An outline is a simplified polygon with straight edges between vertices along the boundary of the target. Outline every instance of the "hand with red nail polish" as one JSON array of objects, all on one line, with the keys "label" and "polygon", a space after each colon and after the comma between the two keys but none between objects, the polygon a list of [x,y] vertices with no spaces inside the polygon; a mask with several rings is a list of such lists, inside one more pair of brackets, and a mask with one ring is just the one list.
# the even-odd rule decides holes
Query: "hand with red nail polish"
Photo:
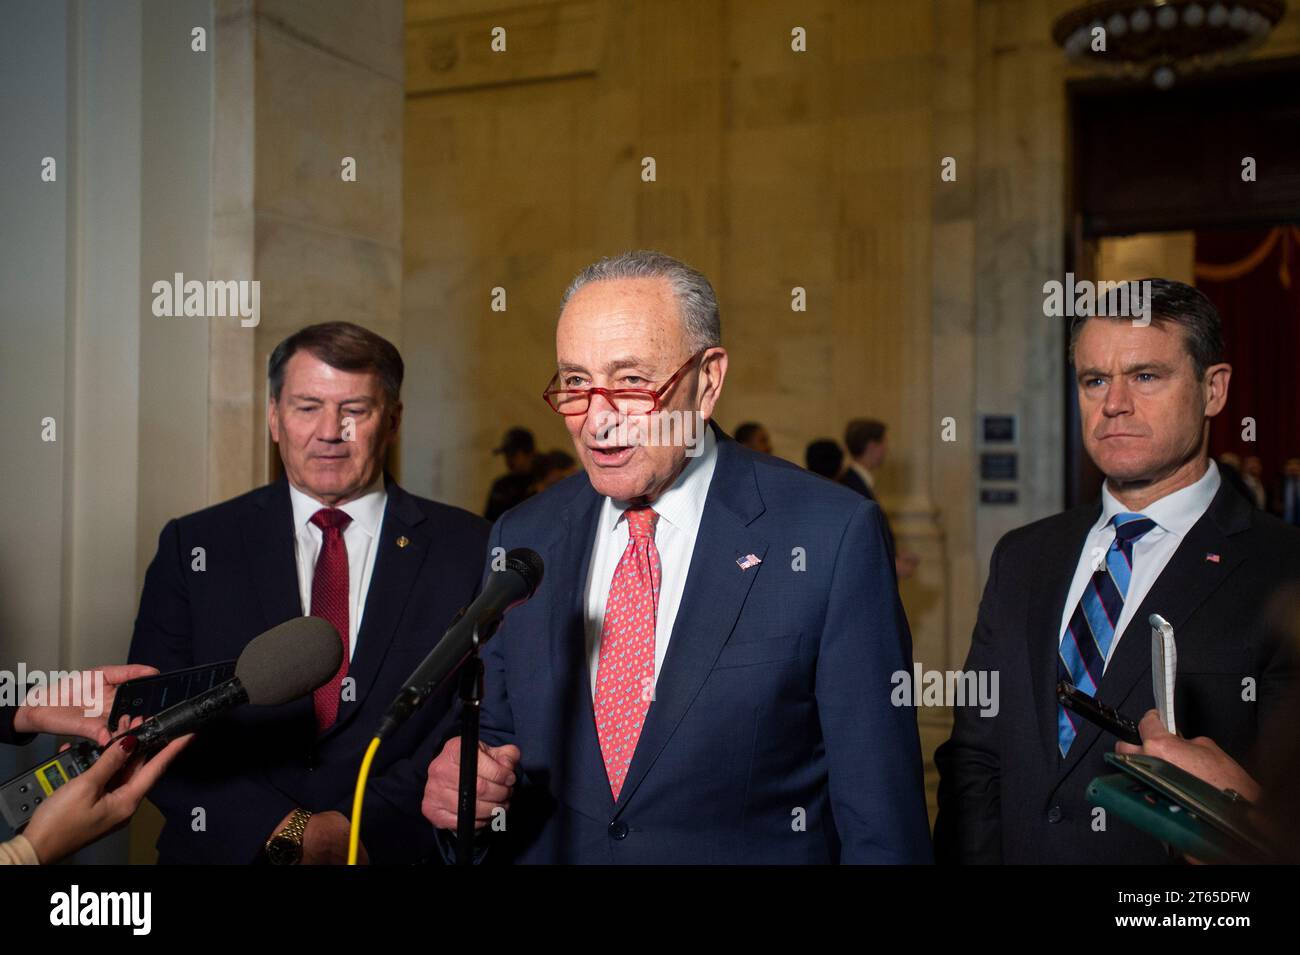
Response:
[{"label": "hand with red nail polish", "polygon": [[132,758],[139,741],[133,736],[126,736],[111,745],[90,768],[55,791],[37,810],[23,834],[31,844],[41,864],[50,864],[119,828],[129,820],[151,787],[192,738],[192,734],[174,741],[150,758]]}]

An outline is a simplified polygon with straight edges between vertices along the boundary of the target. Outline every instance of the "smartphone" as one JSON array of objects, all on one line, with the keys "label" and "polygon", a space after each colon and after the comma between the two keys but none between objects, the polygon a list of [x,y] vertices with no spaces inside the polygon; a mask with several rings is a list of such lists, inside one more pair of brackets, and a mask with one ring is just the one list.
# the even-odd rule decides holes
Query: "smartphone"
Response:
[{"label": "smartphone", "polygon": [[1057,697],[1062,706],[1124,741],[1136,745],[1141,745],[1142,741],[1135,721],[1119,713],[1113,708],[1080,691],[1072,684],[1067,681],[1060,681],[1057,686]]},{"label": "smartphone", "polygon": [[116,733],[121,716],[148,718],[175,704],[197,695],[233,677],[235,670],[235,660],[229,660],[211,664],[205,664],[129,681],[117,688],[108,723],[110,731]]}]

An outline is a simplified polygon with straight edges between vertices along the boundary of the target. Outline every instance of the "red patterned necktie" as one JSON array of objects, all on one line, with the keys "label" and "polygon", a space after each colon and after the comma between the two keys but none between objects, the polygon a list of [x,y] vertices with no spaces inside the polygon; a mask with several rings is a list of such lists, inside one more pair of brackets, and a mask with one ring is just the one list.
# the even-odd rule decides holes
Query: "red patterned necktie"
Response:
[{"label": "red patterned necktie", "polygon": [[310,518],[311,522],[321,529],[323,537],[322,545],[315,567],[312,582],[311,615],[325,619],[333,625],[340,635],[343,647],[342,664],[330,682],[314,691],[313,698],[318,729],[323,733],[337,720],[342,681],[347,674],[349,662],[349,564],[343,529],[353,520],[346,512],[332,508],[321,508]]},{"label": "red patterned necktie", "polygon": [[660,558],[653,537],[658,514],[646,506],[625,510],[629,531],[628,545],[615,570],[606,605],[601,635],[595,701],[595,717],[598,737],[613,796],[617,802],[626,777],[653,693],[655,654],[655,628],[661,576]]}]

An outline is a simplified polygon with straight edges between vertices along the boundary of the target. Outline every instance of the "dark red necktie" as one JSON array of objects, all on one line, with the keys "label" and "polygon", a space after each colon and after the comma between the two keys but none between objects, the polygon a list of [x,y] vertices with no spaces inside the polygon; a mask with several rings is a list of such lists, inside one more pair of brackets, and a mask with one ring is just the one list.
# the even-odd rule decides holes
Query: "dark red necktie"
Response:
[{"label": "dark red necktie", "polygon": [[311,522],[321,529],[323,536],[322,546],[315,566],[312,583],[311,615],[325,619],[335,627],[342,640],[343,651],[341,668],[328,683],[314,691],[313,698],[318,729],[323,733],[337,720],[342,682],[348,671],[349,661],[349,565],[343,530],[352,520],[348,514],[338,509],[322,508],[311,517]]}]

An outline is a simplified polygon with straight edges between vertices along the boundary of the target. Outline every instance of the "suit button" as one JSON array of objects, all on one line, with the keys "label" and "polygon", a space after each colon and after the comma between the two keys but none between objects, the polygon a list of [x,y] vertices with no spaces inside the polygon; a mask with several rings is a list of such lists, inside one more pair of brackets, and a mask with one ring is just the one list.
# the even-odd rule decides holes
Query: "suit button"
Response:
[{"label": "suit button", "polygon": [[621,840],[625,839],[628,833],[628,827],[626,823],[620,820],[616,820],[611,822],[608,828],[609,835],[616,840]]},{"label": "suit button", "polygon": [[1060,806],[1054,806],[1048,811],[1047,818],[1050,823],[1055,824],[1060,822],[1063,818],[1063,812]]}]

